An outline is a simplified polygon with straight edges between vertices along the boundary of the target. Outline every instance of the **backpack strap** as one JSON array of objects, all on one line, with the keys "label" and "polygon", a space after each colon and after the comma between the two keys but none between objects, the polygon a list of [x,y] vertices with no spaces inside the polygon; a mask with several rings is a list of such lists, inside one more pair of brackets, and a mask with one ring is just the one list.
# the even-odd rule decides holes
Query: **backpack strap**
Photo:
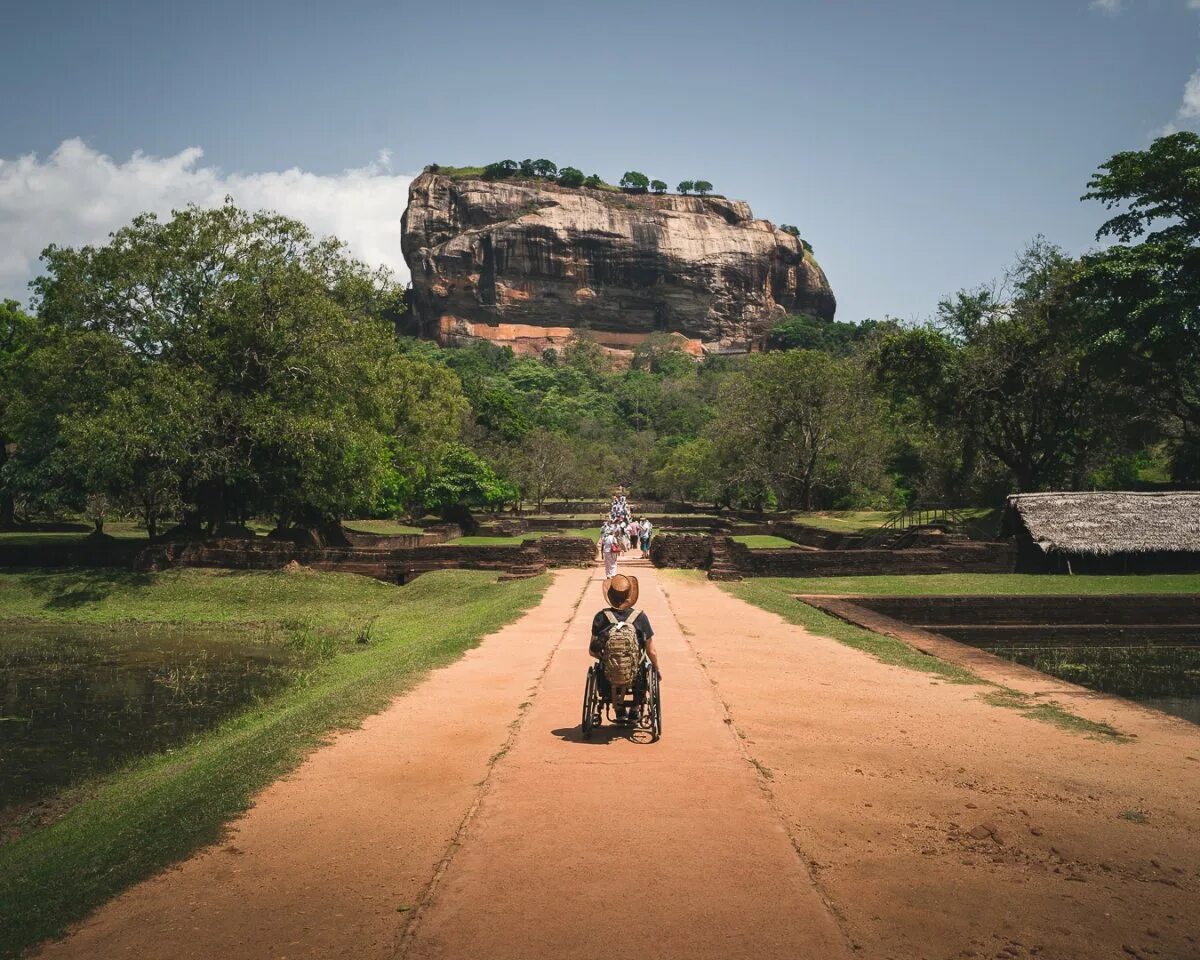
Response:
[{"label": "backpack strap", "polygon": [[614,626],[620,622],[613,612],[611,608],[606,608],[603,612],[611,627]]}]

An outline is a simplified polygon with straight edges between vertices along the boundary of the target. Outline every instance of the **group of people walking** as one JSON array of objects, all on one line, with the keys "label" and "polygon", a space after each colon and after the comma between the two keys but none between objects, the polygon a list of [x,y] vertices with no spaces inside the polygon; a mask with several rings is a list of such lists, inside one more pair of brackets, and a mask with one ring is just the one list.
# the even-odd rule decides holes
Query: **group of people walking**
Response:
[{"label": "group of people walking", "polygon": [[600,548],[605,567],[605,577],[610,578],[616,576],[618,560],[621,554],[635,547],[639,548],[641,557],[647,556],[653,534],[653,526],[646,517],[639,520],[632,517],[625,495],[613,495],[609,517],[601,527]]}]

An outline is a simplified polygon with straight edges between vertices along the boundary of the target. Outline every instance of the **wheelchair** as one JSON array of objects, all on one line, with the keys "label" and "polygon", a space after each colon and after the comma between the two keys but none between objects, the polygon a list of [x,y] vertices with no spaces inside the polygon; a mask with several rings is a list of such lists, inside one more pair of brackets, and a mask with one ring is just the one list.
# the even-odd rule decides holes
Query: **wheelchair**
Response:
[{"label": "wheelchair", "polygon": [[662,709],[659,674],[644,654],[634,683],[616,703],[613,699],[611,689],[604,675],[601,663],[597,661],[588,669],[582,705],[582,731],[585,739],[606,720],[612,724],[617,724],[617,708],[624,708],[632,729],[649,732],[652,743],[660,740],[662,729]]}]

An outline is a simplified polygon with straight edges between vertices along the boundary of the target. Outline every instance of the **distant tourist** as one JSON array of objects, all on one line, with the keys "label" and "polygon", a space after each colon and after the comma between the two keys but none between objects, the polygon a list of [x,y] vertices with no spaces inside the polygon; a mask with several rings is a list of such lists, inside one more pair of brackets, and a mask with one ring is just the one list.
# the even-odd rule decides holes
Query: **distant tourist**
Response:
[{"label": "distant tourist", "polygon": [[617,566],[621,548],[618,538],[614,530],[610,529],[602,538],[601,545],[602,558],[604,562],[606,580],[617,575]]},{"label": "distant tourist", "polygon": [[640,548],[641,554],[644,558],[648,553],[653,530],[651,522],[647,518],[643,518],[640,523],[639,527],[640,533]]}]

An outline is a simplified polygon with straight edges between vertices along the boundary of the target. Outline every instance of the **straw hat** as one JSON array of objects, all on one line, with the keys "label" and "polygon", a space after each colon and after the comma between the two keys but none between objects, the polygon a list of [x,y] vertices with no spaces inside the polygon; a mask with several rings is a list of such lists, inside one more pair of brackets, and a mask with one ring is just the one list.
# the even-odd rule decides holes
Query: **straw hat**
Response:
[{"label": "straw hat", "polygon": [[613,609],[621,611],[631,609],[637,600],[639,591],[637,578],[619,575],[606,579],[603,584],[603,592],[606,600]]}]

